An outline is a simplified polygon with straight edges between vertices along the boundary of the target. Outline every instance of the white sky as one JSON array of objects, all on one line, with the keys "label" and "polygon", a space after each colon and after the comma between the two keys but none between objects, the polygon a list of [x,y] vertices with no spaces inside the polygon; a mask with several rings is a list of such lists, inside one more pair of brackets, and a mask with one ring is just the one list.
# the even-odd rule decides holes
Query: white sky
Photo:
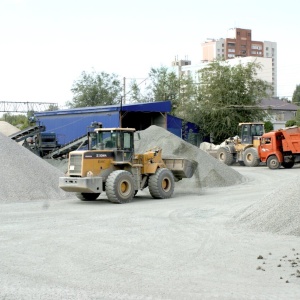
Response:
[{"label": "white sky", "polygon": [[181,1],[175,0],[0,0],[0,101],[49,102],[58,103],[61,107],[72,98],[71,88],[74,81],[78,79],[82,71],[91,72],[94,68],[96,72],[116,73],[121,81],[125,78],[147,78],[151,67],[170,66],[176,55],[180,59],[189,58],[194,65],[200,62],[200,45],[208,38],[226,38],[228,28],[238,27],[252,30],[252,40],[277,42],[278,61],[278,96],[292,96],[297,84],[300,84],[300,41],[298,31],[300,27],[300,2],[296,0],[277,1],[265,0],[240,1],[234,0],[229,1],[219,0],[212,1],[190,0]]}]

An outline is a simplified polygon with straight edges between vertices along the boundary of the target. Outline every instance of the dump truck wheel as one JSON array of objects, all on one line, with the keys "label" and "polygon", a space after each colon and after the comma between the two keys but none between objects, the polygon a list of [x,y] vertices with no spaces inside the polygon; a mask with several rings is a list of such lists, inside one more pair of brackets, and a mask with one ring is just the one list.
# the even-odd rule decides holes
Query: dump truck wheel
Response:
[{"label": "dump truck wheel", "polygon": [[217,159],[221,162],[227,165],[232,165],[234,161],[233,156],[233,154],[229,152],[226,148],[222,147],[220,147],[217,151]]},{"label": "dump truck wheel", "polygon": [[294,162],[292,161],[288,162],[282,162],[281,164],[283,167],[288,169],[293,167],[294,166]]},{"label": "dump truck wheel", "polygon": [[281,165],[276,156],[277,155],[271,155],[267,160],[267,166],[271,169],[278,169],[280,166]]},{"label": "dump truck wheel", "polygon": [[110,202],[119,203],[119,204],[128,203],[131,201],[134,196],[135,190],[134,185],[134,181],[133,176],[130,172],[122,170],[118,170],[113,172],[108,176],[106,183],[106,194]]},{"label": "dump truck wheel", "polygon": [[84,201],[91,201],[95,200],[99,197],[100,193],[76,193],[76,197],[81,200]]},{"label": "dump truck wheel", "polygon": [[173,174],[169,169],[164,168],[160,168],[159,170],[158,168],[155,174],[150,176],[149,179],[148,186],[149,184],[149,191],[152,197],[156,199],[161,199],[170,198],[174,192],[174,188],[175,182]]},{"label": "dump truck wheel", "polygon": [[249,167],[253,167],[258,166],[260,161],[259,158],[257,151],[255,148],[249,148],[245,150],[244,155],[244,164]]}]

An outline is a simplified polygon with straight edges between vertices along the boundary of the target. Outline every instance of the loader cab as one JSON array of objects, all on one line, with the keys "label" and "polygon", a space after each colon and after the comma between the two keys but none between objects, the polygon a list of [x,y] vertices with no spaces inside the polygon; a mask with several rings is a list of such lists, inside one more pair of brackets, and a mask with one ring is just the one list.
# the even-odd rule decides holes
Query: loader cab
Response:
[{"label": "loader cab", "polygon": [[240,133],[241,143],[244,144],[253,144],[257,148],[260,142],[260,138],[264,132],[264,123],[260,122],[257,123],[241,123],[239,124],[240,128]]},{"label": "loader cab", "polygon": [[134,152],[134,133],[135,129],[131,128],[98,128],[91,132],[88,133],[89,137],[88,136],[89,144],[89,150],[100,150],[114,152],[115,156],[115,161],[128,161],[132,159]]}]

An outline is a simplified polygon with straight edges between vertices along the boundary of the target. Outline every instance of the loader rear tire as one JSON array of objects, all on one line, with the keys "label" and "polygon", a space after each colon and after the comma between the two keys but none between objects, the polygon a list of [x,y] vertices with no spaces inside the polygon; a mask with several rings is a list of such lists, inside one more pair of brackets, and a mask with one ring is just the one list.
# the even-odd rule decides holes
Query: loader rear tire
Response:
[{"label": "loader rear tire", "polygon": [[280,168],[281,163],[279,162],[277,157],[275,156],[277,155],[271,155],[267,160],[267,166],[271,169],[276,169]]},{"label": "loader rear tire", "polygon": [[95,200],[99,197],[100,193],[76,193],[76,197],[82,201],[91,201]]},{"label": "loader rear tire", "polygon": [[223,147],[220,147],[217,151],[217,159],[221,162],[229,166],[233,164],[234,161],[233,154],[229,152],[229,150]]},{"label": "loader rear tire", "polygon": [[135,191],[133,175],[130,172],[122,170],[118,170],[113,172],[108,176],[108,177],[106,181],[106,189],[105,187],[107,197],[110,202],[119,203],[117,204],[129,203],[132,199],[134,196]]},{"label": "loader rear tire", "polygon": [[174,188],[175,182],[173,174],[169,169],[164,168],[161,168],[157,169],[156,173],[150,176],[149,179],[148,185],[151,196],[156,199],[163,199],[170,198],[174,192]]},{"label": "loader rear tire", "polygon": [[247,148],[244,153],[244,164],[249,167],[255,167],[259,165],[260,161],[257,150],[254,148]]}]

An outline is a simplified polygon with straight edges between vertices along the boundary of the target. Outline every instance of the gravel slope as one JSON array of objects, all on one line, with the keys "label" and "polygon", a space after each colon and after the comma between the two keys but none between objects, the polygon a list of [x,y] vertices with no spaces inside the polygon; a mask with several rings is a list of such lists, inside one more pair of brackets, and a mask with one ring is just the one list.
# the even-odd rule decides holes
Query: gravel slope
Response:
[{"label": "gravel slope", "polygon": [[71,197],[70,193],[66,193],[58,188],[58,177],[63,176],[63,172],[47,163],[39,157],[6,136],[0,133],[0,163],[1,167],[0,176],[1,188],[0,199],[0,203],[32,201],[32,200],[45,199],[59,199],[65,197]]},{"label": "gravel slope", "polygon": [[181,186],[185,189],[189,188],[195,191],[200,188],[229,186],[242,183],[246,180],[240,173],[220,162],[199,148],[188,143],[166,130],[157,126],[151,126],[145,130],[135,133],[135,153],[142,153],[154,147],[158,146],[163,149],[162,153],[163,157],[171,156],[184,157],[182,158],[192,159],[198,162],[198,166],[193,177],[190,179],[184,179],[176,185],[179,187]]}]

